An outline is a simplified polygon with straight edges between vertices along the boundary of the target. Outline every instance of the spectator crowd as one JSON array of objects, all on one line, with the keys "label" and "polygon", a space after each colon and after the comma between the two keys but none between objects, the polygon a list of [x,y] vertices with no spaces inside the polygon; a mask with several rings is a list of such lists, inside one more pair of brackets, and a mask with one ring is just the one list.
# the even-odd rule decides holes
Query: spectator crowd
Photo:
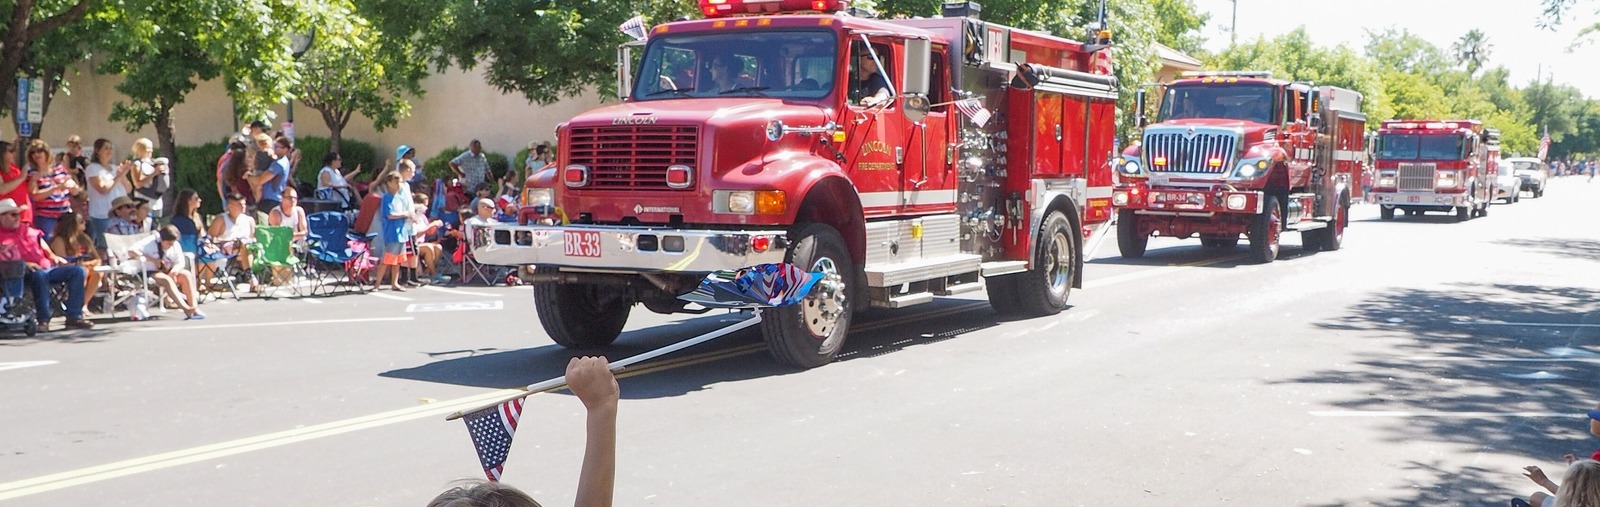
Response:
[{"label": "spectator crowd", "polygon": [[[26,285],[39,323],[47,331],[53,314],[66,313],[66,328],[90,329],[97,314],[126,309],[134,320],[147,317],[146,305],[158,304],[182,311],[186,319],[206,318],[199,306],[206,297],[247,285],[250,293],[293,281],[251,257],[263,255],[258,227],[286,228],[295,255],[306,255],[313,214],[331,213],[348,225],[356,249],[373,270],[352,270],[355,282],[393,290],[461,279],[450,275],[469,256],[463,223],[484,224],[514,219],[523,177],[553,165],[554,148],[547,143],[530,143],[526,164],[496,180],[479,140],[449,161],[450,178],[429,179],[421,173],[415,148],[403,145],[375,171],[346,166],[340,152],[312,154],[321,165],[314,182],[297,182],[294,177],[304,155],[284,132],[269,134],[266,122],[257,121],[230,138],[225,152],[217,155],[215,188],[176,188],[172,161],[156,155],[150,139],[135,139],[122,153],[111,139],[97,139],[86,150],[80,136],[69,136],[59,150],[40,139],[0,142],[7,163],[0,164],[0,262],[20,262],[23,274],[5,279],[5,301],[21,300]],[[130,298],[115,298],[110,274],[126,272],[124,262],[135,262],[151,290]],[[202,202],[211,197],[224,204],[222,212],[208,218],[201,213]],[[499,280],[516,284],[514,272]]]}]

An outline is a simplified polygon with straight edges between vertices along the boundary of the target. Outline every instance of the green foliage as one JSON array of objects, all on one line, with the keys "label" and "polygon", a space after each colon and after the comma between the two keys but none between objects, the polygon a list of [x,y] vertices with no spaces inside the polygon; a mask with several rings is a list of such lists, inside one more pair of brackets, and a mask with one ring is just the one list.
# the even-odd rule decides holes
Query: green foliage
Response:
[{"label": "green foliage", "polygon": [[1200,32],[1210,20],[1210,14],[1200,12],[1192,0],[1152,0],[1157,24],[1157,42],[1197,57],[1203,53],[1204,36]]},{"label": "green foliage", "polygon": [[[323,156],[331,150],[331,138],[308,136],[296,138],[295,144],[302,154],[302,161],[295,170],[295,180],[315,185],[321,167]],[[343,161],[345,171],[353,170],[360,163],[363,172],[357,178],[370,178],[376,175],[376,168],[380,167],[382,161],[376,149],[368,143],[344,138],[340,151]]]},{"label": "green foliage", "polygon": [[1457,62],[1466,66],[1469,75],[1473,75],[1483,66],[1492,50],[1492,45],[1488,41],[1486,36],[1480,29],[1472,29],[1451,45],[1450,51]]},{"label": "green foliage", "polygon": [[336,142],[356,112],[369,119],[379,132],[397,125],[399,120],[410,115],[411,106],[406,96],[421,96],[425,93],[419,82],[428,74],[425,60],[411,57],[404,49],[389,48],[384,45],[405,44],[409,39],[385,37],[383,33],[372,28],[366,19],[354,13],[354,7],[347,0],[325,2],[318,38],[299,62],[306,81],[296,89],[298,99],[320,112]]},{"label": "green foliage", "polygon": [[[430,178],[448,178],[453,177],[454,173],[449,166],[450,161],[467,149],[463,148],[452,146],[425,160],[422,165],[424,176]],[[501,177],[511,168],[509,159],[503,154],[493,152],[485,150],[484,154],[488,160],[491,178],[496,179]],[[491,187],[495,181],[490,181]]]},{"label": "green foliage", "polygon": [[174,177],[173,187],[179,189],[187,188],[196,190],[202,198],[202,214],[215,214],[220,212],[222,203],[216,191],[216,174],[217,162],[227,150],[226,144],[220,141],[197,146],[179,146],[171,163]]},{"label": "green foliage", "polygon": [[1272,39],[1259,38],[1252,42],[1240,43],[1213,57],[1207,63],[1208,67],[1229,70],[1269,70],[1277,77],[1312,82],[1318,85],[1330,85],[1351,89],[1364,94],[1363,110],[1370,117],[1387,118],[1384,84],[1372,63],[1350,48],[1343,46],[1331,48],[1315,45],[1303,26]]}]

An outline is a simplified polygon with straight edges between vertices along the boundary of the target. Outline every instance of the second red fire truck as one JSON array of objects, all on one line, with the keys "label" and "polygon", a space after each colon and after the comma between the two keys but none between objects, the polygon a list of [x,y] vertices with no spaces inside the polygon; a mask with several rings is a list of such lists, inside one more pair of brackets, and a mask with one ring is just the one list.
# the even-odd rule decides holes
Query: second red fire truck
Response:
[{"label": "second red fire truck", "polygon": [[[1299,231],[1307,249],[1338,250],[1342,244],[1352,198],[1362,197],[1359,181],[1364,167],[1365,117],[1360,111],[1361,94],[1347,89],[1276,79],[1262,71],[1192,73],[1166,86],[1155,123],[1145,126],[1141,142],[1129,147],[1115,163],[1123,182],[1115,189],[1114,202],[1119,208],[1117,235],[1121,255],[1132,258],[1144,256],[1150,236],[1198,237],[1206,247],[1233,247],[1242,235],[1248,238],[1251,256],[1257,263],[1276,260],[1282,231]],[[1138,100],[1143,111],[1143,92]]]},{"label": "second red fire truck", "polygon": [[841,0],[701,0],[702,19],[668,23],[650,28],[636,72],[626,54],[620,58],[627,101],[580,114],[558,128],[558,167],[529,177],[519,224],[501,225],[476,236],[475,257],[490,264],[536,266],[532,281],[538,318],[554,341],[568,347],[601,347],[615,340],[636,303],[658,313],[705,311],[679,300],[710,272],[785,261],[825,275],[815,291],[798,305],[765,310],[761,328],[770,352],[782,362],[807,368],[830,362],[841,349],[854,314],[868,307],[898,308],[931,301],[933,297],[985,289],[999,311],[1039,315],[1062,311],[1071,289],[1081,284],[1085,235],[1110,219],[1116,80],[1110,75],[1109,32],[1086,44],[979,20],[972,4],[948,4],[942,18],[879,20],[844,15]]},{"label": "second red fire truck", "polygon": [[1402,120],[1384,122],[1378,133],[1375,161],[1376,173],[1370,199],[1381,206],[1380,217],[1386,220],[1393,219],[1398,210],[1416,216],[1428,211],[1452,212],[1458,221],[1486,215],[1495,193],[1499,153],[1499,132],[1476,120]]}]

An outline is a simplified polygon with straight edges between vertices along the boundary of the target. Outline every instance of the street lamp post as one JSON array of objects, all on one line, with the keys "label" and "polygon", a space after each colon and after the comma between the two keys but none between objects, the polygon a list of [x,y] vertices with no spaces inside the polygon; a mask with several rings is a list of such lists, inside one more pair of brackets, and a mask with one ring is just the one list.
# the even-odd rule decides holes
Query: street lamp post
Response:
[{"label": "street lamp post", "polygon": [[[294,33],[289,36],[291,50],[293,58],[297,61],[311,48],[314,42],[316,34],[315,29],[312,29],[304,33]],[[286,102],[286,120],[292,127],[294,120],[294,97],[289,97]]]}]

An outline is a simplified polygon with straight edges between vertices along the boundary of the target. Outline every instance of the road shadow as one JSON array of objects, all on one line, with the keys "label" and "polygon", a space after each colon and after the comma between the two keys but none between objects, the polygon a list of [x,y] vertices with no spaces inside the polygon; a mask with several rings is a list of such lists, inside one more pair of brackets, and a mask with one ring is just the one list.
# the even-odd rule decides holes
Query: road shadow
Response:
[{"label": "road shadow", "polygon": [[[1406,507],[1425,505],[1475,506],[1506,506],[1514,495],[1524,497],[1536,490],[1541,490],[1530,481],[1520,476],[1520,470],[1512,471],[1492,470],[1470,466],[1461,467],[1454,463],[1435,460],[1430,462],[1411,461],[1399,467],[1407,478],[1415,478],[1402,483],[1410,492],[1398,498],[1373,496],[1355,499],[1342,499],[1336,502],[1309,504],[1318,507],[1341,507],[1351,505],[1364,505]],[[1512,482],[1511,478],[1520,479],[1526,487],[1508,489],[1505,484]],[[1546,473],[1554,473],[1546,467]]]},{"label": "road shadow", "polygon": [[[1589,434],[1582,413],[1600,398],[1594,387],[1600,380],[1600,328],[1500,325],[1506,323],[1573,324],[1600,310],[1600,292],[1592,288],[1497,284],[1454,284],[1436,290],[1392,289],[1348,309],[1344,316],[1314,324],[1355,340],[1382,340],[1384,353],[1365,353],[1337,367],[1272,383],[1295,385],[1335,385],[1361,393],[1332,403],[1332,408],[1355,411],[1466,412],[1524,412],[1570,414],[1564,417],[1394,417],[1379,427],[1385,441],[1399,445],[1417,441],[1457,443],[1502,455],[1517,456],[1550,469],[1567,452],[1587,457],[1600,443]],[[1526,494],[1532,485],[1515,470],[1475,470],[1458,465],[1412,464],[1435,475],[1435,484],[1419,485],[1418,497],[1406,499],[1356,499],[1331,505],[1365,504],[1390,505],[1439,504],[1437,495],[1449,492],[1448,505],[1490,503],[1504,506],[1512,494]],[[1559,359],[1563,361],[1489,361],[1483,359]]]},{"label": "road shadow", "polygon": [[[554,345],[515,350],[469,349],[418,352],[432,360],[426,364],[382,372],[380,377],[499,389],[518,388],[563,375],[570,358],[582,355],[602,355],[613,361],[646,352],[731,325],[746,317],[739,315],[722,314],[688,319],[626,332],[612,346],[589,351],[570,350]],[[757,329],[751,328],[632,367],[621,372],[622,398],[647,399],[681,396],[717,384],[805,372],[776,362],[768,353]],[[988,302],[965,299],[940,298],[912,309],[896,311],[871,311],[856,319],[837,361],[876,357],[973,333],[1009,321],[990,309]]]},{"label": "road shadow", "polygon": [[63,343],[77,344],[82,343],[97,343],[105,341],[115,330],[105,328],[102,322],[96,329],[77,331],[66,331],[62,330],[43,332],[39,332],[35,337],[28,337],[20,331],[0,333],[0,347],[18,347],[44,343],[58,344]]},{"label": "road shadow", "polygon": [[1600,241],[1585,239],[1570,239],[1541,238],[1537,239],[1516,239],[1500,240],[1493,242],[1496,244],[1529,249],[1542,254],[1583,260],[1600,261]]}]

